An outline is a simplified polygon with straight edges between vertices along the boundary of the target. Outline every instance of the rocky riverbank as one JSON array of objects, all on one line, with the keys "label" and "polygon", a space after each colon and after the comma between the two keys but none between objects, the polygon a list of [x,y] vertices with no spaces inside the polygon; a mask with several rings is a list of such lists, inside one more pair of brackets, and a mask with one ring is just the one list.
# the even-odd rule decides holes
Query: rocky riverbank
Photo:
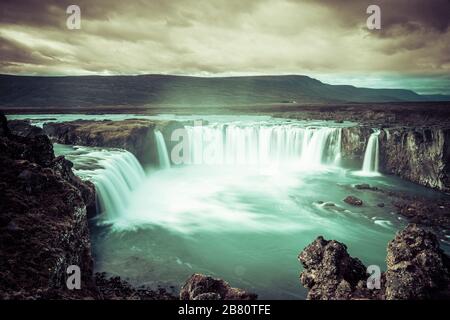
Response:
[{"label": "rocky riverbank", "polygon": [[389,242],[387,249],[387,271],[380,274],[379,280],[380,288],[368,288],[367,282],[369,275],[366,268],[359,259],[349,256],[346,245],[336,241],[328,241],[320,236],[303,250],[298,257],[304,268],[300,276],[301,283],[309,290],[307,298],[313,300],[384,299],[389,300],[444,299],[450,298],[450,258],[439,248],[439,243],[434,234],[414,224],[410,224],[403,230],[398,232],[395,238]]}]

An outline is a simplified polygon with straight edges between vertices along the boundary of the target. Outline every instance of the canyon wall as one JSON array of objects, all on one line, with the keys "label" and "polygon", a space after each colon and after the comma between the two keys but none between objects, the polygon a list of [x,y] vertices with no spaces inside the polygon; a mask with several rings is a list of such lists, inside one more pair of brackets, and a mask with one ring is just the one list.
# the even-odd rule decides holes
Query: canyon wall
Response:
[{"label": "canyon wall", "polygon": [[429,187],[446,192],[450,192],[450,128],[445,129],[437,127],[429,128],[398,128],[384,129],[380,135],[380,166],[384,172],[394,174],[406,179],[420,184]]},{"label": "canyon wall", "polygon": [[[450,192],[450,128],[444,128],[436,126],[424,128],[412,128],[408,127],[386,128],[382,129],[379,138],[379,150],[380,172],[388,174],[394,174],[404,179],[432,188],[445,192]],[[350,128],[344,128],[342,134],[342,154],[344,159],[363,159],[367,141],[372,130],[366,127],[352,127]]]}]

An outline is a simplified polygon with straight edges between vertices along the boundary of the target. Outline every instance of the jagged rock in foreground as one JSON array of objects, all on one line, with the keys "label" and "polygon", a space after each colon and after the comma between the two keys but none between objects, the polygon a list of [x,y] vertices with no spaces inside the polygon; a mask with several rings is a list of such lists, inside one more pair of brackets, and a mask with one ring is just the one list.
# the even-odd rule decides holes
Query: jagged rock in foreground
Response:
[{"label": "jagged rock in foreground", "polygon": [[154,130],[156,129],[162,132],[168,150],[171,150],[173,146],[178,143],[170,140],[172,132],[176,129],[185,128],[182,124],[176,121],[165,121],[133,119],[118,121],[111,121],[107,120],[101,121],[79,120],[61,123],[48,123],[44,124],[44,131],[53,141],[64,144],[100,147],[108,147],[121,148],[133,153],[142,165],[158,163],[158,159],[156,143],[154,135]]},{"label": "jagged rock in foreground", "polygon": [[390,242],[387,249],[387,271],[381,275],[381,290],[368,290],[366,283],[367,279],[366,268],[359,259],[348,256],[346,245],[333,240],[329,241],[325,240],[320,236],[300,253],[299,259],[305,269],[300,276],[301,283],[309,290],[307,298],[312,300],[321,299],[385,299],[389,300],[420,299],[437,299],[450,297],[450,267],[449,258],[439,247],[438,239],[432,233],[414,224],[410,224],[403,230],[397,233],[395,239]]},{"label": "jagged rock in foreground", "polygon": [[183,286],[180,292],[180,299],[183,300],[255,300],[258,296],[255,294],[249,293],[241,289],[233,288],[225,281],[200,274],[193,274],[186,282]]},{"label": "jagged rock in foreground", "polygon": [[[40,135],[30,138],[13,135],[7,128],[4,117],[2,117],[2,133],[0,140],[0,254],[0,299],[74,298],[88,296],[96,297],[96,291],[92,276],[92,263],[89,234],[86,216],[86,202],[94,200],[93,186],[84,182],[71,174],[70,163],[63,158],[55,158],[51,142],[47,136]],[[71,265],[78,265],[81,270],[82,290],[66,290],[67,267]]]},{"label": "jagged rock in foreground", "polygon": [[386,279],[386,299],[425,299],[450,297],[450,263],[449,259],[439,247],[439,243],[434,234],[413,224],[407,226],[404,230],[398,233],[395,238],[388,244],[386,261],[388,270],[385,275]]},{"label": "jagged rock in foreground", "polygon": [[370,295],[364,287],[367,279],[366,268],[359,259],[351,257],[347,252],[347,247],[343,244],[337,241],[327,241],[320,235],[316,240],[305,248],[298,257],[305,270],[301,273],[300,280],[305,287],[309,289],[307,299],[312,300],[344,300],[354,298],[365,298]]}]

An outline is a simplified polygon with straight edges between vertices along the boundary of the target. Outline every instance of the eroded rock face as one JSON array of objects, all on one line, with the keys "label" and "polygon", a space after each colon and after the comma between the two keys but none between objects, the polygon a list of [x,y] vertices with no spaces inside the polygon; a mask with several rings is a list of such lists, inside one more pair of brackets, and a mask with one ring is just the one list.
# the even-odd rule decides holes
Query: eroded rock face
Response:
[{"label": "eroded rock face", "polygon": [[444,129],[436,127],[422,129],[418,128],[404,128],[386,129],[382,131],[379,137],[380,141],[380,167],[383,172],[395,174],[403,178],[420,184],[429,187],[448,192],[450,191],[450,128]]},{"label": "eroded rock face", "polygon": [[171,141],[171,134],[175,129],[184,128],[179,122],[173,121],[164,121],[134,120],[133,119],[120,121],[97,121],[79,120],[70,122],[58,123],[46,123],[44,126],[44,132],[56,142],[64,144],[78,145],[100,147],[110,147],[121,148],[133,153],[142,165],[158,163],[158,156],[156,153],[157,148],[154,134],[154,130],[157,129],[161,131],[164,137],[169,152],[176,143]]},{"label": "eroded rock face", "polygon": [[[385,173],[398,175],[400,177],[422,185],[440,190],[446,192],[450,192],[450,129],[448,125],[442,127],[434,125],[425,128],[409,127],[404,127],[386,128],[382,129],[379,138],[379,150],[380,171]],[[368,139],[372,131],[370,127],[358,127],[342,128],[342,155],[344,159],[363,159]]]},{"label": "eroded rock face", "polygon": [[413,224],[407,226],[404,230],[398,233],[395,238],[389,244],[387,250],[387,256],[386,260],[388,269],[386,273],[386,299],[419,299],[446,298],[450,297],[450,266],[449,259],[439,247],[438,239],[432,233]]},{"label": "eroded rock face", "polygon": [[350,299],[353,297],[365,296],[360,293],[364,289],[364,285],[367,278],[366,272],[366,268],[359,259],[351,257],[348,253],[345,245],[337,241],[327,241],[320,235],[316,240],[309,245],[302,251],[298,257],[304,268],[300,276],[300,281],[305,287],[309,289],[307,299],[312,300],[323,300]]},{"label": "eroded rock face", "polygon": [[231,287],[228,283],[223,280],[214,278],[200,274],[193,274],[182,287],[180,294],[180,299],[183,300],[255,300],[258,296],[255,294],[249,293],[241,289]]},{"label": "eroded rock face", "polygon": [[[0,299],[72,298],[88,295],[95,298],[96,292],[92,276],[92,263],[89,234],[86,216],[86,200],[94,196],[88,194],[91,187],[75,177],[70,177],[70,167],[64,159],[54,157],[52,145],[46,136],[22,137],[8,133],[0,135],[0,257]],[[71,265],[78,265],[81,270],[83,290],[66,290],[67,267]],[[78,188],[84,186],[86,191],[84,197]]]},{"label": "eroded rock face", "polygon": [[368,140],[372,131],[370,127],[363,127],[357,126],[355,127],[343,128],[342,131],[342,149],[341,147],[342,156],[347,159],[356,159],[363,160]]}]

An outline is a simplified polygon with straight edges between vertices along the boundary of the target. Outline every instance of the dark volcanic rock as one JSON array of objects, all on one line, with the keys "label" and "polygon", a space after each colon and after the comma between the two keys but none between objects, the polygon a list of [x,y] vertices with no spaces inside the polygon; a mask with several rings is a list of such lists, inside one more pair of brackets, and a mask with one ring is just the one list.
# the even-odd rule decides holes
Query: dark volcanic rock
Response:
[{"label": "dark volcanic rock", "polygon": [[[63,159],[55,159],[50,141],[46,136],[37,136],[32,139],[9,134],[0,136],[0,254],[0,299],[72,298],[88,296],[95,297],[96,291],[92,276],[92,263],[89,234],[86,216],[86,206],[79,188],[84,183],[75,179],[67,179],[69,169]],[[82,290],[68,290],[66,286],[67,268],[70,264],[80,266],[82,279]]]},{"label": "dark volcanic rock", "polygon": [[149,164],[158,164],[158,156],[156,153],[157,148],[154,133],[154,129],[161,130],[169,152],[177,142],[171,141],[171,134],[175,129],[184,128],[182,124],[176,121],[156,121],[129,119],[131,120],[113,121],[95,121],[79,120],[70,122],[58,123],[46,123],[44,126],[44,132],[56,142],[64,144],[78,145],[100,147],[110,147],[121,148],[133,153],[142,165]]},{"label": "dark volcanic rock", "polygon": [[361,206],[363,205],[363,201],[360,199],[354,196],[347,196],[343,201],[351,205],[356,206]]},{"label": "dark volcanic rock", "polygon": [[95,273],[95,280],[96,284],[101,296],[101,299],[110,300],[176,300],[176,297],[168,293],[162,288],[157,291],[152,290],[144,287],[138,288],[133,287],[127,282],[123,280],[119,277],[107,277],[106,273]]},{"label": "dark volcanic rock", "polygon": [[367,127],[355,126],[356,127],[342,128],[342,146],[341,150],[343,158],[348,159],[358,159],[362,160],[364,157],[365,151],[369,137],[372,132],[371,128]]},{"label": "dark volcanic rock", "polygon": [[183,300],[254,300],[258,297],[256,294],[249,293],[241,289],[233,288],[225,281],[200,274],[193,274],[186,282],[183,286],[180,293],[180,299]]},{"label": "dark volcanic rock", "polygon": [[70,183],[77,188],[80,192],[88,211],[88,214],[93,215],[95,214],[96,200],[96,194],[95,187],[93,183],[89,181],[83,181],[77,176],[72,172],[73,163],[65,158],[64,156],[59,156],[54,159],[51,166],[54,170],[54,172],[62,178]]},{"label": "dark volcanic rock", "polygon": [[388,246],[386,259],[388,269],[386,273],[386,299],[417,299],[446,298],[450,298],[450,265],[449,257],[445,255],[439,247],[438,239],[431,232],[412,224],[396,235],[395,239],[390,242]]},{"label": "dark volcanic rock", "polygon": [[380,135],[380,167],[383,172],[395,174],[405,179],[433,188],[446,192],[450,191],[450,129],[436,126],[425,128],[403,128],[383,129]]},{"label": "dark volcanic rock", "polygon": [[395,239],[390,242],[387,249],[387,271],[381,275],[381,290],[368,290],[366,283],[368,277],[365,266],[357,259],[349,256],[345,245],[336,241],[327,241],[320,236],[300,253],[299,259],[304,268],[300,278],[303,285],[309,289],[308,299],[386,299],[390,300],[417,299],[448,299],[450,295],[450,258],[439,248],[439,243],[434,234],[411,223],[403,230],[397,233]]},{"label": "dark volcanic rock", "polygon": [[307,298],[311,300],[349,299],[360,295],[359,291],[364,289],[363,285],[359,282],[367,280],[366,268],[359,259],[353,258],[347,253],[347,249],[345,245],[337,241],[328,241],[320,236],[317,239],[303,250],[298,257],[304,268],[300,278],[302,284],[309,289]]},{"label": "dark volcanic rock", "polygon": [[31,122],[28,120],[10,120],[7,124],[12,134],[24,137],[35,137],[39,135],[43,135],[45,134],[42,128],[41,128],[31,125]]},{"label": "dark volcanic rock", "polygon": [[432,227],[437,231],[450,228],[450,202],[447,198],[437,199],[429,199],[424,197],[414,196],[398,193],[392,193],[395,199],[392,203],[397,208],[397,213],[407,218],[409,222]]}]

